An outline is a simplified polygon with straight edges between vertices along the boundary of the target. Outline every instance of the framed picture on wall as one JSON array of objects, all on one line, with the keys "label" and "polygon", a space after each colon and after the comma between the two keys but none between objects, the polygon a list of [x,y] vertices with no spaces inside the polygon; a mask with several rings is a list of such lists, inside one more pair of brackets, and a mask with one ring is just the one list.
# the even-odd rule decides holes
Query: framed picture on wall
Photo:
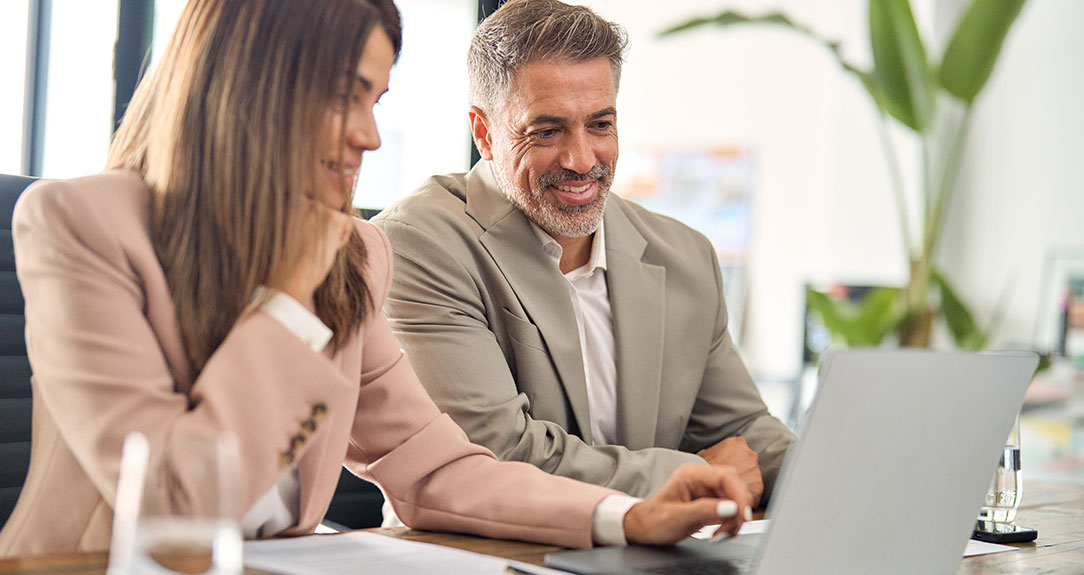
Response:
[{"label": "framed picture on wall", "polygon": [[1049,351],[1060,357],[1070,357],[1084,365],[1084,246],[1056,247],[1049,250],[1043,267],[1043,274],[1040,291],[1040,300],[1033,343],[1037,349]]}]

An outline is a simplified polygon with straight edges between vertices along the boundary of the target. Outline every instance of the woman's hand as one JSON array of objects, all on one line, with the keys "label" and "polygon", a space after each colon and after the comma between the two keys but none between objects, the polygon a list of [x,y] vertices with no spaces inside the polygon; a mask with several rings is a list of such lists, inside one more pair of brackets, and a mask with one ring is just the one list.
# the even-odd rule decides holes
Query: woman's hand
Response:
[{"label": "woman's hand", "polygon": [[625,538],[631,543],[654,545],[666,545],[675,543],[695,532],[705,525],[721,523],[720,532],[725,531],[735,536],[749,511],[748,491],[735,470],[728,466],[686,464],[675,470],[663,486],[648,498],[632,507],[624,517]]},{"label": "woman's hand", "polygon": [[322,203],[306,198],[303,206],[307,210],[305,228],[313,230],[313,233],[320,233],[320,237],[311,242],[293,270],[279,290],[285,293],[304,305],[308,305],[312,300],[317,287],[323,283],[331,269],[338,252],[348,241],[354,225],[353,219],[350,214],[328,208]]}]

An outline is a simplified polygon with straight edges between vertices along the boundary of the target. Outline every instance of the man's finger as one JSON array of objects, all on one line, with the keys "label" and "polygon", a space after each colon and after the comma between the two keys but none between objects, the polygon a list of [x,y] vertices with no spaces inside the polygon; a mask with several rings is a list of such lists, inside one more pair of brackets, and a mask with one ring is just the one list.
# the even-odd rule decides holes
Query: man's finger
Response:
[{"label": "man's finger", "polygon": [[722,491],[719,495],[733,500],[739,505],[739,509],[744,515],[744,510],[750,506],[749,493],[746,486],[734,472],[725,469],[721,469],[718,475],[718,484]]}]

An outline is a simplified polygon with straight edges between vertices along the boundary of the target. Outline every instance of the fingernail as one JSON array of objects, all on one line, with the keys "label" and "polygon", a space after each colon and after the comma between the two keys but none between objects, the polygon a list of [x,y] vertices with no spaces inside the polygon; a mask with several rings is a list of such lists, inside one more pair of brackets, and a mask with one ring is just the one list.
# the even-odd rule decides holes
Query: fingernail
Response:
[{"label": "fingernail", "polygon": [[717,508],[716,510],[718,517],[724,519],[734,517],[737,513],[737,506],[736,502],[729,500],[721,501],[717,504]]},{"label": "fingernail", "polygon": [[750,507],[746,505],[744,512],[744,520],[747,521],[751,521],[753,516],[752,515],[752,511]]}]

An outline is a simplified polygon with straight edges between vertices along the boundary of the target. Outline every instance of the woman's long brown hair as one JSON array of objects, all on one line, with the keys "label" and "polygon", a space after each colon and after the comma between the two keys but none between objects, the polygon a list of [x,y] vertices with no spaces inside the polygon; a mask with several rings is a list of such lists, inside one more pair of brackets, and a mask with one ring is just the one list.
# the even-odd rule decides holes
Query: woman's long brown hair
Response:
[{"label": "woman's long brown hair", "polygon": [[[178,324],[193,377],[198,374],[252,301],[258,285],[280,286],[320,230],[305,229],[302,201],[320,175],[320,135],[328,112],[346,77],[351,79],[369,34],[378,25],[388,34],[397,55],[401,44],[399,16],[391,0],[190,0],[156,70],[140,84],[110,148],[108,168],[136,170],[152,192],[152,237],[173,297]],[[315,295],[316,315],[333,330],[332,346],[341,347],[371,311],[370,293],[362,274],[367,255],[361,239],[355,231]],[[344,189],[344,212],[352,209],[352,191]]]}]

